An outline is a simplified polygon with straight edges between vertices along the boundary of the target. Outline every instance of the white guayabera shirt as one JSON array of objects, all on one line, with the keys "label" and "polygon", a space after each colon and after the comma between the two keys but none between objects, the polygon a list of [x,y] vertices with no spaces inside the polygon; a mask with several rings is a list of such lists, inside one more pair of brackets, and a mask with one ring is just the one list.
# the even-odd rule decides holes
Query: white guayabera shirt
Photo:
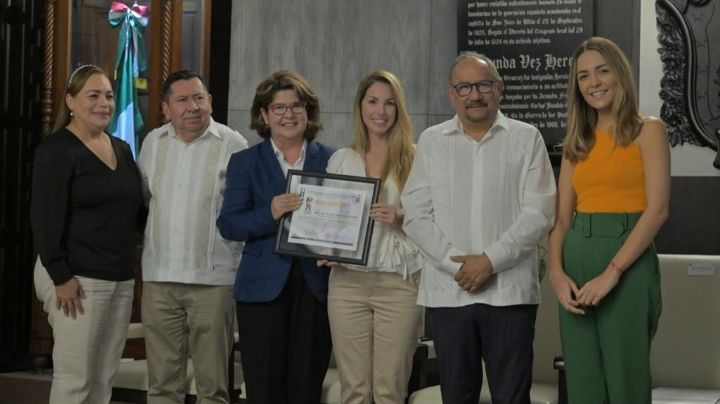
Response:
[{"label": "white guayabera shirt", "polygon": [[[555,180],[542,136],[535,127],[506,117],[499,111],[495,123],[479,143],[463,132],[458,117],[429,128],[421,133],[412,170],[402,195],[402,203],[405,209],[404,230],[417,244],[426,256],[417,303],[430,307],[455,307],[478,303],[500,306],[539,303],[538,268],[538,244],[550,228],[554,220]],[[485,291],[471,294],[459,287],[453,278],[462,265],[449,259],[453,256],[483,253],[489,257],[496,275]]]},{"label": "white guayabera shirt", "polygon": [[248,143],[238,132],[211,120],[208,129],[198,138],[187,145],[178,138],[170,122],[154,130],[147,135],[140,152],[138,163],[143,179],[144,190],[149,206],[149,213],[145,235],[142,260],[143,280],[148,281],[211,285],[233,285],[244,243],[224,240],[216,228],[216,220],[222,206],[227,165],[232,154],[248,147]]}]

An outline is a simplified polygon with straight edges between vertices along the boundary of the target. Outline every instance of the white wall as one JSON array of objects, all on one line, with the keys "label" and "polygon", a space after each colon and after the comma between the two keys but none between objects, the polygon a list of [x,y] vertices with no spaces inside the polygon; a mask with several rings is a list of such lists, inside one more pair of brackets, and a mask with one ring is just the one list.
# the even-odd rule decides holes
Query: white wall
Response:
[{"label": "white wall", "polygon": [[[657,38],[655,1],[641,1],[640,57],[639,94],[639,107],[643,113],[659,117],[662,101],[659,95],[662,75],[662,65],[658,51],[659,45]],[[671,148],[671,163],[673,176],[720,176],[720,170],[715,169],[712,165],[716,152],[709,148],[685,144]]]}]

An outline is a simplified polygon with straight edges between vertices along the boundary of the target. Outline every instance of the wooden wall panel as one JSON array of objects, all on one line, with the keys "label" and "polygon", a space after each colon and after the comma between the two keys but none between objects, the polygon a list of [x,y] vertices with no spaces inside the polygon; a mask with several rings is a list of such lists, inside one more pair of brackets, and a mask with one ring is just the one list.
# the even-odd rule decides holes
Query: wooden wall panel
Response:
[{"label": "wooden wall panel", "polygon": [[697,254],[720,255],[720,232],[718,228],[720,221],[720,212],[717,208],[720,197],[720,177],[715,176],[695,177],[673,176],[671,184],[670,209],[670,215],[655,239],[655,243],[658,253],[665,254]]},{"label": "wooden wall panel", "polygon": [[210,10],[211,18],[209,25],[210,30],[209,52],[204,53],[208,56],[207,67],[207,77],[209,90],[212,96],[213,108],[213,118],[219,123],[228,124],[228,108],[229,74],[232,15],[230,11],[232,7],[232,0],[213,0]]},{"label": "wooden wall panel", "polygon": [[2,328],[0,335],[0,369],[10,366],[19,354],[28,350],[33,295],[32,290],[32,262],[33,255],[29,219],[29,205],[32,157],[32,148],[40,136],[39,100],[42,77],[42,2],[35,0],[13,0],[2,5],[4,18],[0,31],[0,103],[0,321]]},{"label": "wooden wall panel", "polygon": [[150,26],[149,33],[151,37],[151,42],[149,58],[150,64],[150,79],[148,83],[149,103],[149,110],[146,124],[146,128],[156,128],[165,121],[161,111],[161,101],[160,88],[163,82],[171,72],[179,69],[181,64],[181,45],[180,40],[182,36],[181,26],[182,20],[182,0],[157,0],[150,3],[153,22]]}]

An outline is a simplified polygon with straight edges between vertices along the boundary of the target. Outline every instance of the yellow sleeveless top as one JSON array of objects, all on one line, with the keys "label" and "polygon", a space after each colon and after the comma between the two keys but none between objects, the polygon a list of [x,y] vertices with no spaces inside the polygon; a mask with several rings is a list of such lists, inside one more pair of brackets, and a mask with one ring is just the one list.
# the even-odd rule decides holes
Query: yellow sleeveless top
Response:
[{"label": "yellow sleeveless top", "polygon": [[585,159],[576,163],[572,180],[577,199],[577,211],[589,213],[602,212],[643,212],[646,208],[645,179],[643,162],[639,147],[634,141],[625,147],[616,146],[610,131],[595,131],[595,143]]}]

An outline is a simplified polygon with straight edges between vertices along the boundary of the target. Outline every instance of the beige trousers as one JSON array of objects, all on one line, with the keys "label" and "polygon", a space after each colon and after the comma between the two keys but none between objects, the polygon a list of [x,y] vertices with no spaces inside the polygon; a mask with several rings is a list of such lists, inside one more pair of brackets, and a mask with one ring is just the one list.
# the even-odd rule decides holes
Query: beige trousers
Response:
[{"label": "beige trousers", "polygon": [[197,392],[197,404],[229,403],[228,384],[228,362],[233,340],[235,307],[232,286],[216,286],[158,282],[143,282],[142,311],[148,367],[148,404],[183,403],[187,388],[185,384],[188,358],[192,358]]},{"label": "beige trousers", "polygon": [[419,273],[404,280],[401,275],[392,273],[366,272],[350,270],[337,266],[332,269],[329,282],[328,308],[334,353],[338,368],[341,387],[341,403],[347,404],[380,404],[402,404],[407,394],[407,388],[412,366],[412,360],[417,344],[422,313],[422,308],[416,304]]},{"label": "beige trousers", "polygon": [[81,301],[85,314],[80,314],[74,319],[67,317],[56,306],[55,286],[38,258],[34,272],[34,280],[38,298],[43,302],[43,308],[48,314],[48,319],[53,331],[54,344],[53,353],[54,371],[49,404],[100,404],[109,402],[112,394],[112,383],[115,377],[126,340],[132,307],[134,280],[116,282],[76,276],[87,297]]}]

